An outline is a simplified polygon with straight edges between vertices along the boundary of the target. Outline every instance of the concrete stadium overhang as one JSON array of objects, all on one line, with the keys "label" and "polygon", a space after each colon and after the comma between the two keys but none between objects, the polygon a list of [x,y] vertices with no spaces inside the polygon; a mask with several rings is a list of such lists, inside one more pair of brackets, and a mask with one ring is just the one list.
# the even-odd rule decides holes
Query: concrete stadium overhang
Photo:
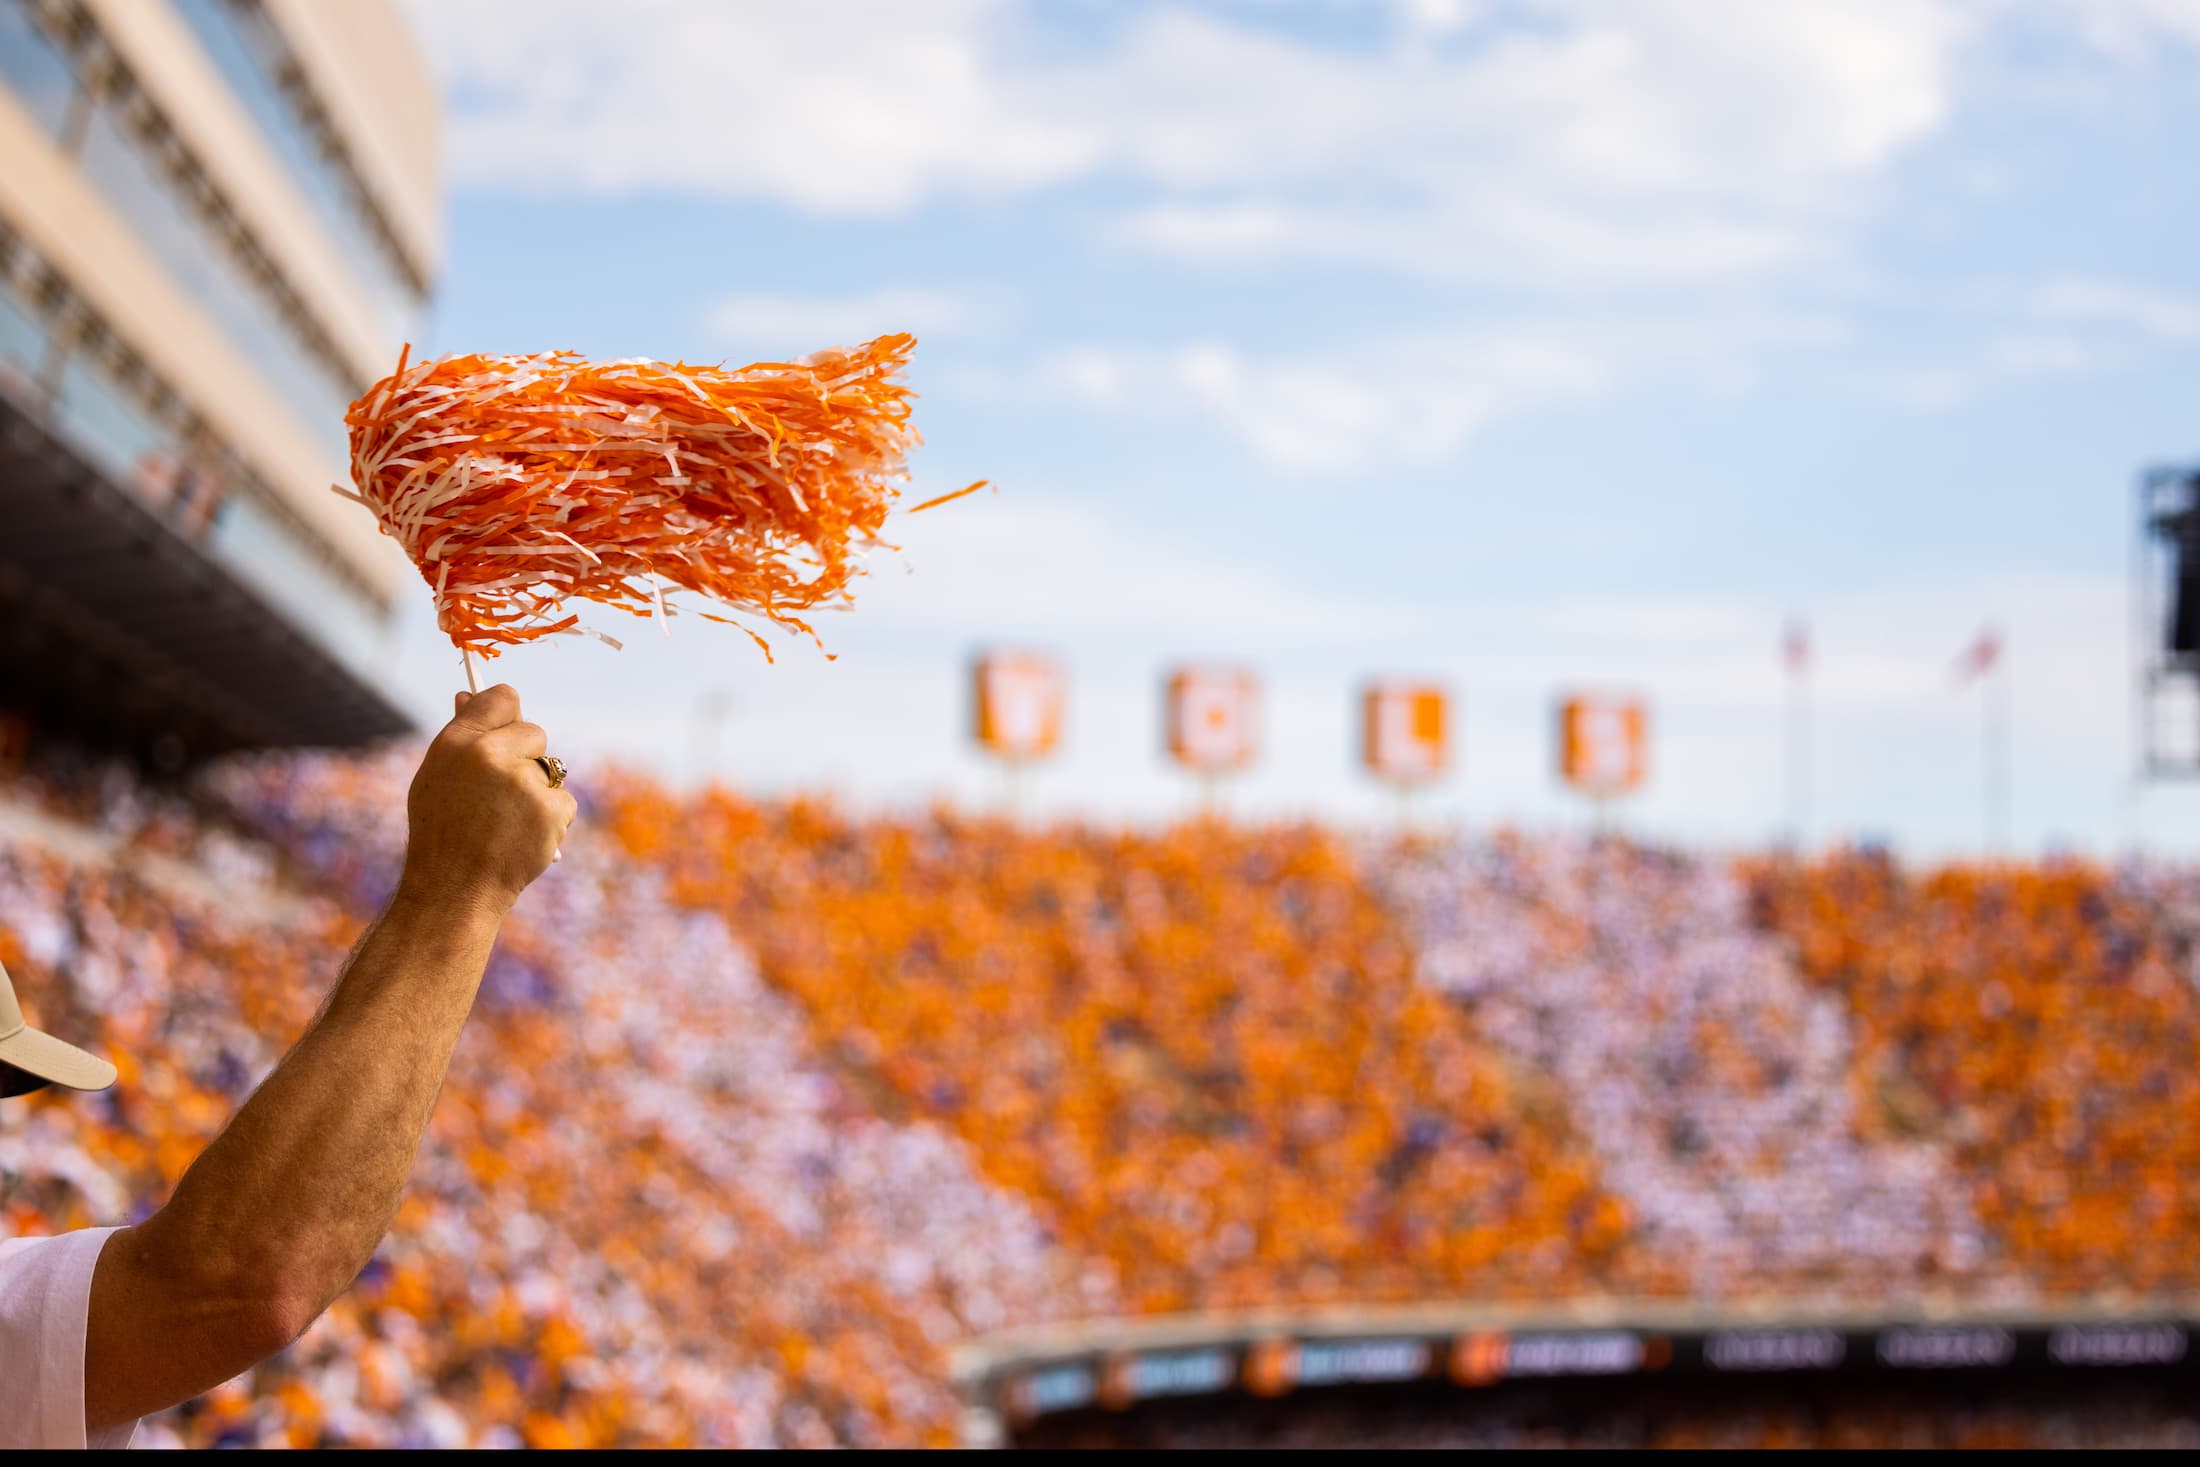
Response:
[{"label": "concrete stadium overhang", "polygon": [[296,627],[286,613],[53,434],[25,407],[0,393],[0,708],[21,709],[38,724],[69,737],[135,749],[170,763],[238,749],[279,746],[353,746],[410,731],[412,722],[377,689]]}]

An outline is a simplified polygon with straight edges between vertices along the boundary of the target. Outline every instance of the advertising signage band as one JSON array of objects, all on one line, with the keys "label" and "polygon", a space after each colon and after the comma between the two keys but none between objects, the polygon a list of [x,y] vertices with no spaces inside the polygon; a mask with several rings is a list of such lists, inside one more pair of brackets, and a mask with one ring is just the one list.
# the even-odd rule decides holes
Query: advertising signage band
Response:
[{"label": "advertising signage band", "polygon": [[1303,1389],[1438,1380],[1474,1390],[1513,1380],[1626,1376],[1670,1371],[1730,1374],[1855,1372],[1911,1374],[1957,1371],[2151,1369],[2193,1369],[2192,1320],[2139,1320],[2115,1323],[1921,1323],[1862,1328],[1833,1326],[1749,1327],[1670,1332],[1638,1329],[1479,1331],[1459,1334],[1281,1337],[1160,1351],[1132,1352],[1009,1370],[999,1377],[1000,1403],[1014,1421],[1091,1408],[1129,1409],[1146,1400],[1238,1392],[1271,1398]]}]

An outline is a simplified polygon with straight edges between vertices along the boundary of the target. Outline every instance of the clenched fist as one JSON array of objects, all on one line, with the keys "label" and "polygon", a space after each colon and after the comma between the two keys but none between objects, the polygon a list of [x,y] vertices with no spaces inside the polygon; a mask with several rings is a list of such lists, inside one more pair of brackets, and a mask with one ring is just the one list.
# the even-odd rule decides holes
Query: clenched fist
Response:
[{"label": "clenched fist", "polygon": [[499,684],[474,695],[458,693],[455,715],[433,740],[411,785],[408,798],[409,840],[400,889],[435,898],[478,901],[500,917],[556,856],[578,807],[569,792],[550,788],[544,769],[533,760],[547,750],[544,730],[521,719],[520,699],[512,686]]}]

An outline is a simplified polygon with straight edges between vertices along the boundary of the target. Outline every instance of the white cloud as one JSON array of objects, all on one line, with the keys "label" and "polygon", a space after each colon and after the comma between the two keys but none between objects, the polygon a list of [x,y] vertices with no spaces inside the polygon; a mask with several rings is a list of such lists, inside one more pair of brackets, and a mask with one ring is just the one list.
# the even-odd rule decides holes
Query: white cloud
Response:
[{"label": "white cloud", "polygon": [[1127,149],[1172,191],[1128,216],[1126,236],[1155,247],[1211,256],[1302,256],[1363,259],[1430,273],[1569,283],[1721,277],[1801,258],[1822,248],[1828,226],[1852,210],[1879,169],[1938,128],[1951,109],[1954,53],[1967,28],[1958,9],[1932,0],[1809,6],[1658,0],[1618,8],[1551,0],[1525,8],[1527,21],[1439,55],[1413,49],[1366,57],[1336,57],[1180,16],[1155,21],[1134,38],[1122,59],[1150,103],[1125,124]]},{"label": "white cloud", "polygon": [[920,335],[961,326],[971,318],[970,303],[963,296],[943,291],[892,289],[845,297],[804,297],[770,293],[734,293],[721,298],[705,310],[710,328],[731,343],[745,347],[788,349],[804,352],[828,346],[854,344],[887,332],[905,331]]},{"label": "white cloud", "polygon": [[1956,0],[1823,0],[1806,6],[1750,0],[1530,0],[1505,8],[1417,3],[1400,10],[1389,43],[1369,49],[1323,47],[1282,30],[1283,6],[1212,16],[1161,7],[1135,15],[1088,53],[1068,57],[1043,34],[1046,8],[986,0],[813,0],[786,6],[595,0],[479,0],[414,9],[449,83],[456,169],[470,181],[605,192],[664,188],[850,214],[899,213],[945,194],[999,194],[1099,177],[1134,184],[1119,237],[1193,255],[1337,255],[1444,273],[1599,281],[1724,275],[1811,253],[1889,161],[1934,132],[1951,112],[1955,56],[1972,23]]},{"label": "white cloud", "polygon": [[1193,633],[1226,645],[1239,639],[1267,645],[1280,638],[1298,646],[1354,644],[1397,635],[1427,613],[1408,606],[1343,598],[1209,548],[1185,544],[1083,501],[1023,491],[979,496],[893,524],[902,555],[877,559],[857,597],[867,618],[930,629],[997,625],[1003,635],[1072,638],[1136,637],[1171,642]]},{"label": "white cloud", "polygon": [[2200,47],[2200,0],[2089,0],[2074,5],[2067,0],[2031,0],[2034,7],[2056,24],[2074,26],[2086,43],[2125,63],[2139,63],[2155,52],[2164,37]]},{"label": "white cloud", "polygon": [[2035,307],[2042,315],[2067,321],[2134,329],[2157,340],[2176,342],[2200,340],[2200,298],[2128,282],[2094,279],[2068,279],[2050,283],[2041,291]]},{"label": "white cloud", "polygon": [[925,4],[816,0],[799,4],[735,5],[703,0],[474,0],[460,4],[415,2],[411,13],[445,79],[456,171],[469,182],[604,193],[651,189],[776,200],[840,215],[899,212],[942,190],[1019,188],[1059,178],[1091,163],[1102,141],[1073,119],[1053,120],[1014,84],[993,44],[1004,7],[992,0],[930,0]]},{"label": "white cloud", "polygon": [[1497,324],[1364,343],[1326,354],[1257,357],[1231,345],[1204,341],[1165,350],[1067,349],[1014,380],[963,379],[965,387],[1005,396],[1032,393],[1157,419],[1201,417],[1237,439],[1271,465],[1297,472],[1422,466],[1447,459],[1478,431],[1498,419],[1556,404],[1592,400],[1630,378],[1683,376],[1722,389],[1747,380],[1757,357],[1781,344],[1822,342],[1840,335],[1839,324],[1809,317],[1748,314],[1643,320],[1604,316]]},{"label": "white cloud", "polygon": [[1995,372],[2011,376],[2077,376],[2104,370],[2117,360],[2114,354],[2097,342],[2069,335],[2049,333],[2013,333],[1994,340],[1987,349],[1987,361]]},{"label": "white cloud", "polygon": [[1469,0],[1400,0],[1398,6],[1401,22],[1410,34],[1429,36],[1444,36],[1462,30],[1475,18],[1480,5],[1469,5]]},{"label": "white cloud", "polygon": [[1897,373],[1890,383],[1895,400],[1911,407],[1926,410],[1936,410],[1956,406],[1969,396],[1974,384],[1967,374],[1944,368],[1920,368]]},{"label": "white cloud", "polygon": [[2079,376],[2130,370],[2153,358],[2200,342],[2200,298],[2138,282],[2092,277],[2066,277],[2032,282],[1991,281],[1954,297],[1956,321],[1973,325],[1972,313],[1984,318],[1984,329],[1955,354],[1957,362],[1912,367],[1887,379],[1891,397],[1905,405],[1932,411],[1968,401],[1999,383],[2026,378]]},{"label": "white cloud", "polygon": [[1042,369],[1041,380],[1090,403],[1164,417],[1191,413],[1209,419],[1271,464],[1301,471],[1426,464],[1442,460],[1489,420],[1548,401],[1593,395],[1610,385],[1608,362],[1572,343],[1546,338],[1492,334],[1447,342],[1421,341],[1329,359],[1253,360],[1232,347],[1206,343],[1153,353],[1082,350],[1066,354]]}]

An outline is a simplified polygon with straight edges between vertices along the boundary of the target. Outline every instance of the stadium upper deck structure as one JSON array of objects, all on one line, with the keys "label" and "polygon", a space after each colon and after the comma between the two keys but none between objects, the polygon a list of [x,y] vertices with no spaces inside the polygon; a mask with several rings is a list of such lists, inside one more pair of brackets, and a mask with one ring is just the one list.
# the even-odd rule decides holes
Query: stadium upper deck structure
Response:
[{"label": "stadium upper deck structure", "polygon": [[388,0],[0,0],[0,501],[0,666],[6,710],[65,736],[134,748],[167,762],[242,745],[358,743],[408,726],[376,682],[404,560],[327,490],[345,475],[343,409],[416,332],[438,260],[437,104],[429,77]]}]

